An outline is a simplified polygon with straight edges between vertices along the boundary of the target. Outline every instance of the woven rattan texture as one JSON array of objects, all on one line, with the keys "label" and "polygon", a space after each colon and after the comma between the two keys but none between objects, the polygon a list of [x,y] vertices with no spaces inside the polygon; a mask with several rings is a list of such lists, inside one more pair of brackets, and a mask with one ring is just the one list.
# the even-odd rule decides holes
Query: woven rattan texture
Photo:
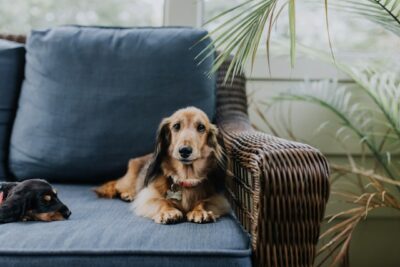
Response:
[{"label": "woven rattan texture", "polygon": [[242,75],[223,83],[229,62],[227,62],[219,68],[217,88],[217,123],[223,135],[227,152],[231,161],[232,178],[228,180],[228,194],[237,216],[246,230],[250,231],[252,238],[254,266],[313,266],[320,228],[329,194],[329,168],[325,157],[317,150],[307,145],[295,142],[291,142],[256,131],[252,128],[248,118],[245,84],[245,77]]}]

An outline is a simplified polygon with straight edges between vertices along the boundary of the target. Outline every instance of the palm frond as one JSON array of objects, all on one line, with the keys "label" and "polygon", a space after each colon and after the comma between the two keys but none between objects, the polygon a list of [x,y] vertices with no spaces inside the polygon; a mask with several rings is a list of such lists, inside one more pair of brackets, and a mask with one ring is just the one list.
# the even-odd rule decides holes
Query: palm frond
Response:
[{"label": "palm frond", "polygon": [[[220,19],[225,19],[225,22],[221,23],[218,27],[211,31],[207,37],[211,37],[213,39],[209,46],[204,49],[197,57],[201,57],[203,60],[213,54],[212,47],[222,52],[214,59],[213,67],[210,72],[215,72],[223,63],[227,59],[233,54],[232,60],[229,66],[225,77],[225,81],[231,77],[243,72],[244,66],[249,62],[253,66],[258,48],[263,34],[268,34],[267,40],[269,40],[270,33],[275,21],[276,16],[279,16],[281,9],[277,4],[279,0],[249,0],[211,19],[208,23]],[[290,24],[292,64],[294,64],[295,52],[295,19],[294,0],[290,0],[289,5],[289,16]],[[264,31],[268,26],[268,31]],[[267,53],[269,53],[268,49],[267,45]],[[279,8],[278,12],[275,11]]]},{"label": "palm frond", "polygon": [[339,0],[332,3],[332,6],[342,11],[346,11],[352,14],[357,14],[363,16],[372,21],[380,25],[399,36],[400,36],[400,0]]},{"label": "palm frond", "polygon": [[295,18],[295,0],[289,0],[289,19],[290,39],[290,50],[291,66],[294,67],[296,55],[295,56],[296,37]]},{"label": "palm frond", "polygon": [[343,134],[348,131],[354,136],[360,140],[360,142],[365,144],[391,179],[396,179],[396,176],[389,165],[385,154],[381,152],[375,135],[369,134],[379,132],[372,120],[375,114],[367,109],[360,109],[361,103],[354,103],[353,97],[351,91],[344,86],[339,86],[337,82],[327,81],[307,82],[287,92],[272,98],[273,103],[279,101],[304,101],[310,103],[316,104],[333,112],[340,119],[340,126],[336,134],[337,137],[344,136],[344,138],[351,138],[350,134]]},{"label": "palm frond", "polygon": [[329,266],[337,266],[337,263],[343,260],[346,254],[353,232],[361,221],[366,218],[371,211],[382,208],[389,208],[400,211],[400,203],[398,199],[386,190],[382,183],[387,183],[394,184],[391,180],[371,172],[352,168],[348,168],[336,165],[331,165],[332,169],[335,173],[344,173],[355,175],[361,175],[362,179],[368,179],[373,186],[372,190],[358,194],[350,192],[341,192],[332,191],[331,193],[346,200],[346,202],[357,206],[326,217],[328,220],[328,225],[337,219],[343,220],[332,225],[320,236],[320,240],[327,241],[318,251],[319,257],[317,261],[319,266],[325,265],[331,256],[336,255]]},{"label": "palm frond", "polygon": [[[234,54],[225,77],[225,82],[229,77],[233,77],[243,71],[245,64],[249,62],[252,68],[260,42],[263,32],[267,35],[266,44],[268,63],[270,55],[269,50],[269,43],[271,34],[271,30],[275,23],[277,18],[281,13],[283,5],[278,6],[279,0],[248,0],[218,15],[206,23],[212,22],[218,19],[223,19],[227,20],[205,37],[210,37],[214,38],[210,45],[205,48],[198,56],[204,59],[214,54],[214,48],[222,51],[214,61],[211,73],[215,72],[223,63],[227,59]],[[365,17],[399,36],[400,36],[400,0],[342,0],[332,1],[324,0],[326,25],[331,53],[331,58],[335,60],[329,31],[328,14],[328,6],[332,6],[336,9]],[[294,66],[296,55],[296,27],[295,21],[296,17],[295,4],[295,0],[287,0],[288,5],[291,65]],[[278,12],[275,11],[279,8]]]},{"label": "palm frond", "polygon": [[[367,65],[363,61],[363,66],[353,65],[349,65],[335,60],[335,64],[338,69],[353,79],[360,87],[371,99],[376,104],[387,123],[397,137],[400,141],[400,70],[398,65],[389,63],[371,63]],[[307,55],[321,60],[327,62],[331,62],[331,57],[326,53],[313,48],[299,45],[298,50]]]},{"label": "palm frond", "polygon": [[[387,119],[392,128],[393,131],[397,136],[400,141],[400,72],[393,70],[385,70],[383,71],[375,67],[368,66],[370,67],[359,68],[355,67],[347,68],[346,73],[349,75],[364,89],[377,105]],[[345,69],[344,64],[340,69]]]},{"label": "palm frond", "polygon": [[329,46],[331,54],[333,61],[335,61],[335,58],[333,50],[332,39],[330,33],[329,21],[328,10],[328,0],[324,0],[324,4],[325,18],[326,29],[327,33]]}]

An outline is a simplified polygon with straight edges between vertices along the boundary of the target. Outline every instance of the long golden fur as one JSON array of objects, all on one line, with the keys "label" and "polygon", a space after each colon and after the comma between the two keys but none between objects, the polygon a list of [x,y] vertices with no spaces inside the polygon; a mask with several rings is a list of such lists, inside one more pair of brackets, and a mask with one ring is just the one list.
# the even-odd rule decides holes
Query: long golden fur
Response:
[{"label": "long golden fur", "polygon": [[[218,138],[218,131],[215,125],[211,124],[206,114],[197,108],[189,107],[177,111],[171,116],[162,120],[157,133],[157,143],[154,153],[132,159],[128,162],[128,171],[124,176],[117,180],[109,182],[95,189],[98,196],[108,198],[119,197],[126,201],[133,201],[133,208],[137,215],[153,219],[156,223],[175,223],[185,218],[189,221],[198,223],[211,222],[230,211],[230,207],[221,190],[223,186],[226,173],[224,168],[226,162],[222,148]],[[177,186],[180,198],[170,197],[171,188]]]}]

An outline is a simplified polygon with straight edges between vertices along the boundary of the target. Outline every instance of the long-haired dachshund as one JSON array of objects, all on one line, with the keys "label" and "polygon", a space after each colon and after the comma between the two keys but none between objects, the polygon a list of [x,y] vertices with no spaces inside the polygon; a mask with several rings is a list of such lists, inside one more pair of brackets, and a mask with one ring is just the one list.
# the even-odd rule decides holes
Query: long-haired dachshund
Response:
[{"label": "long-haired dachshund", "polygon": [[0,183],[0,223],[7,223],[19,221],[56,221],[68,219],[71,214],[70,210],[58,199],[55,189],[48,183],[44,180],[38,179],[32,179],[21,182],[8,182]]},{"label": "long-haired dachshund", "polygon": [[164,224],[178,222],[185,217],[189,221],[199,223],[211,222],[230,211],[230,205],[222,193],[226,173],[225,169],[226,161],[216,126],[211,124],[206,114],[202,111],[193,107],[188,107],[177,111],[171,116],[162,120],[157,133],[156,147],[154,153],[142,157],[134,158],[129,161],[127,173],[119,179],[105,184],[95,189],[98,196],[108,198],[119,197],[126,201],[133,201],[133,208],[137,215],[153,219],[155,222]]}]

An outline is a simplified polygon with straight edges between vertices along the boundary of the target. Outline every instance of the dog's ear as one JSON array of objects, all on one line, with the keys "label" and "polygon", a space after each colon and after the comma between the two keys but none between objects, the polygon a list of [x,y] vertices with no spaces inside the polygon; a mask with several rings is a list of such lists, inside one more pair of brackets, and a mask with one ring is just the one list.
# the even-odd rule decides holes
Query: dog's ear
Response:
[{"label": "dog's ear", "polygon": [[229,171],[228,169],[229,167],[228,157],[226,156],[223,139],[216,126],[212,124],[209,131],[207,138],[207,143],[209,147],[213,149],[215,159],[217,164],[215,168],[211,170],[210,177],[215,177],[212,180],[217,191],[222,193],[224,186],[225,182],[225,178]]},{"label": "dog's ear", "polygon": [[0,223],[7,223],[12,222],[19,221],[22,219],[26,212],[28,205],[28,204],[31,199],[31,193],[24,194],[14,193],[16,192],[11,192],[5,201],[1,204],[0,209]]},{"label": "dog's ear", "polygon": [[210,127],[209,132],[207,138],[207,143],[209,147],[215,148],[219,145],[218,140],[218,136],[219,132],[217,128],[214,124],[210,124]]},{"label": "dog's ear", "polygon": [[210,127],[207,138],[207,143],[209,147],[213,148],[216,159],[221,168],[225,168],[226,166],[226,158],[224,150],[223,140],[219,133],[218,129],[215,125],[211,124]]},{"label": "dog's ear", "polygon": [[13,189],[14,188],[16,188],[14,187],[20,183],[17,182],[4,182],[0,183],[0,192],[3,192],[3,197],[6,198]]},{"label": "dog's ear", "polygon": [[152,160],[147,171],[144,183],[146,187],[157,175],[161,173],[161,164],[166,154],[167,154],[171,139],[171,133],[169,127],[170,122],[168,117],[162,120],[162,121],[157,132],[156,145]]}]

